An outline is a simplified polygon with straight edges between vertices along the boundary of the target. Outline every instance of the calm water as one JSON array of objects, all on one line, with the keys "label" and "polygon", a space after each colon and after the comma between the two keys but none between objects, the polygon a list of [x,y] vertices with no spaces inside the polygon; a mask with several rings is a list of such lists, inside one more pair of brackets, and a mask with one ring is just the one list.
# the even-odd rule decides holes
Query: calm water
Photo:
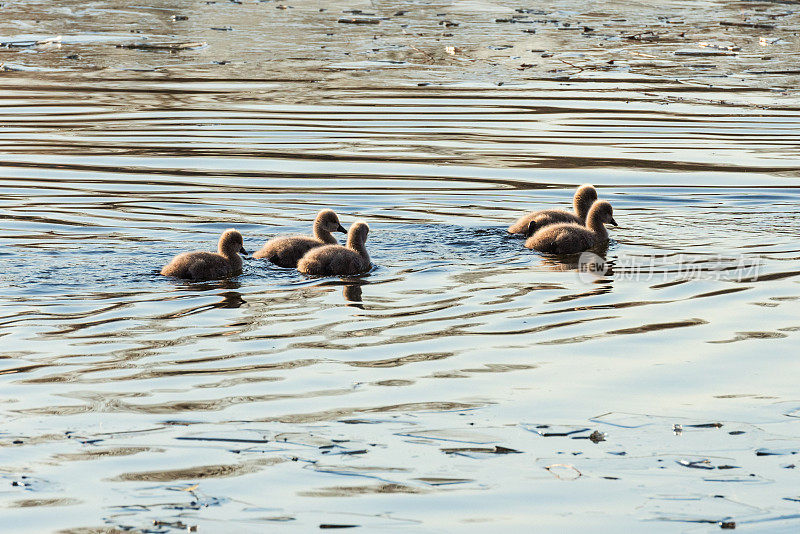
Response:
[{"label": "calm water", "polygon": [[[346,526],[370,532],[578,531],[715,532],[723,525],[751,532],[795,532],[800,528],[798,354],[800,330],[800,159],[796,4],[667,1],[656,8],[629,2],[587,7],[566,1],[524,6],[509,2],[143,2],[10,1],[0,7],[0,77],[0,341],[0,505],[4,532],[182,532],[287,532]],[[237,227],[251,252],[276,234],[307,233],[317,210],[334,207],[344,223],[366,219],[374,271],[362,277],[313,279],[251,259],[237,279],[189,285],[159,276],[158,269],[178,251],[214,248],[222,229]],[[591,181],[616,210],[605,274],[580,277],[573,263],[532,253],[504,228],[530,209],[569,206],[575,185]],[[178,52],[115,47],[151,42],[200,44]],[[339,24],[338,18],[370,18],[378,24]],[[59,35],[60,43],[32,44]]]}]

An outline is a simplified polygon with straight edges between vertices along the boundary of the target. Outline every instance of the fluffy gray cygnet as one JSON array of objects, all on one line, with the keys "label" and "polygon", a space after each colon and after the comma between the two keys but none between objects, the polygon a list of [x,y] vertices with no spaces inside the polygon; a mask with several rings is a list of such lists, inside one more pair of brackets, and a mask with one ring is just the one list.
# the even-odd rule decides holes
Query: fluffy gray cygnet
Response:
[{"label": "fluffy gray cygnet", "polygon": [[559,223],[575,223],[584,225],[590,208],[597,199],[597,190],[590,184],[584,184],[576,189],[573,200],[574,214],[563,210],[549,209],[529,213],[521,217],[507,229],[509,233],[516,234],[532,235],[538,229],[548,225]]},{"label": "fluffy gray cygnet", "polygon": [[242,270],[242,260],[239,254],[246,253],[243,247],[243,237],[236,229],[228,229],[222,235],[219,240],[217,253],[201,251],[184,253],[176,256],[161,270],[161,275],[199,281],[221,279],[241,274]]},{"label": "fluffy gray cygnet", "polygon": [[253,257],[259,259],[265,259],[281,267],[297,267],[298,261],[311,249],[329,244],[337,244],[337,240],[330,233],[335,231],[346,233],[346,231],[341,225],[337,215],[333,210],[326,209],[319,212],[314,222],[313,231],[313,237],[303,236],[286,236],[274,238],[266,243]]},{"label": "fluffy gray cygnet", "polygon": [[585,227],[575,223],[562,223],[546,226],[536,231],[532,236],[528,238],[525,244],[527,248],[547,253],[558,254],[571,254],[585,251],[608,241],[608,234],[604,224],[609,223],[618,226],[613,217],[613,209],[607,201],[599,201],[594,203],[587,216],[587,223]]},{"label": "fluffy gray cygnet", "polygon": [[365,246],[369,229],[368,225],[362,221],[357,221],[349,228],[347,246],[333,245],[327,245],[311,249],[298,263],[297,267],[299,271],[305,274],[321,276],[336,275],[353,275],[368,271],[371,267],[371,261]]}]

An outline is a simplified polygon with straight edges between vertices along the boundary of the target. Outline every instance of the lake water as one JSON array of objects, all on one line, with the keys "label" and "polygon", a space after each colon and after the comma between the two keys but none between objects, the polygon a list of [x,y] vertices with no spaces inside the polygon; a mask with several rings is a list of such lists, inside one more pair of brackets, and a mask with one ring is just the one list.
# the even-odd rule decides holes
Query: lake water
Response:
[{"label": "lake water", "polygon": [[[5,0],[0,12],[0,241],[0,505],[4,532],[290,532],[337,528],[373,532],[579,531],[713,532],[725,528],[756,532],[796,532],[800,526],[800,399],[798,392],[800,321],[800,99],[796,67],[798,7],[791,2],[519,3],[498,1],[332,2],[61,1]],[[276,234],[308,233],[315,213],[326,206],[337,210],[344,225],[366,219],[374,270],[362,277],[313,279],[250,258],[234,279],[191,285],[157,275],[161,266],[182,250],[214,249],[220,232],[235,226],[251,253]],[[600,277],[578,272],[575,262],[530,252],[504,229],[526,210],[569,206],[575,186],[589,181],[613,205],[617,222]]]}]

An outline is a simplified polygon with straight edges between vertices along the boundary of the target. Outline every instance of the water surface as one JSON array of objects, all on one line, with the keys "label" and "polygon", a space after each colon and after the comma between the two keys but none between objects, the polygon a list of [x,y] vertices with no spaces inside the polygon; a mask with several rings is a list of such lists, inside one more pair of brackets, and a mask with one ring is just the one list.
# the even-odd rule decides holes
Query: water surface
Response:
[{"label": "water surface", "polygon": [[[0,16],[0,126],[1,291],[0,498],[5,526],[13,531],[261,532],[350,526],[365,531],[465,532],[592,529],[707,532],[730,526],[756,532],[795,532],[800,520],[795,466],[800,440],[796,353],[800,319],[798,128],[796,5],[783,3],[673,2],[653,7],[626,1],[590,8],[564,1],[528,7],[508,2],[125,2],[3,2]],[[236,226],[251,251],[279,233],[307,233],[316,211],[333,206],[343,221],[368,220],[374,270],[363,277],[313,279],[251,259],[235,279],[193,285],[161,277],[158,269],[179,251],[213,248],[221,231]],[[616,220],[603,277],[579,276],[573,263],[532,253],[504,229],[526,210],[568,206],[575,186],[589,181],[614,205]],[[197,43],[178,52],[116,46]],[[375,19],[376,24],[339,23],[338,19]]]}]

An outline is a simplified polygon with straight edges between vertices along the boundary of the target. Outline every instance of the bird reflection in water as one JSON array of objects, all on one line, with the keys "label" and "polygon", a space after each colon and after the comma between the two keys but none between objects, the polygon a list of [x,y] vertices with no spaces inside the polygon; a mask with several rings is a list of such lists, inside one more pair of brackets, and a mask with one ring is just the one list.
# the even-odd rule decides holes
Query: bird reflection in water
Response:
[{"label": "bird reflection in water", "polygon": [[362,297],[362,286],[367,284],[362,278],[355,278],[343,277],[336,280],[329,280],[320,285],[324,287],[331,286],[342,286],[342,295],[347,306],[356,307],[360,309],[364,309]]},{"label": "bird reflection in water", "polygon": [[613,277],[614,273],[615,258],[607,259],[608,245],[604,244],[593,248],[588,251],[579,254],[553,255],[548,254],[542,258],[541,264],[544,270],[561,272],[568,271],[577,271],[581,278],[586,278],[587,280],[592,277],[598,280]]},{"label": "bird reflection in water", "polygon": [[236,290],[241,287],[241,283],[235,278],[225,279],[212,281],[200,282],[188,282],[178,287],[181,289],[191,291],[197,291],[226,290]]},{"label": "bird reflection in water", "polygon": [[567,271],[575,271],[580,283],[589,286],[588,290],[583,290],[576,293],[564,295],[554,300],[554,302],[563,302],[585,297],[610,293],[613,289],[615,258],[607,259],[607,245],[584,253],[560,256],[549,256],[542,259],[542,267],[546,270],[562,272]]},{"label": "bird reflection in water", "polygon": [[349,302],[348,306],[358,307],[356,308],[364,309],[362,302],[362,292],[361,283],[346,283],[343,287],[343,291],[342,293],[345,300]]},{"label": "bird reflection in water", "polygon": [[201,292],[219,290],[229,290],[219,292],[218,295],[222,300],[209,304],[204,304],[177,311],[169,317],[178,317],[200,313],[204,311],[212,309],[231,308],[239,308],[246,302],[243,298],[241,293],[236,291],[241,285],[238,281],[227,279],[225,280],[186,284],[179,287],[181,291]]},{"label": "bird reflection in water", "polygon": [[234,291],[226,292],[220,294],[222,300],[214,304],[214,308],[238,308],[242,306],[246,301],[242,297],[241,293]]}]

